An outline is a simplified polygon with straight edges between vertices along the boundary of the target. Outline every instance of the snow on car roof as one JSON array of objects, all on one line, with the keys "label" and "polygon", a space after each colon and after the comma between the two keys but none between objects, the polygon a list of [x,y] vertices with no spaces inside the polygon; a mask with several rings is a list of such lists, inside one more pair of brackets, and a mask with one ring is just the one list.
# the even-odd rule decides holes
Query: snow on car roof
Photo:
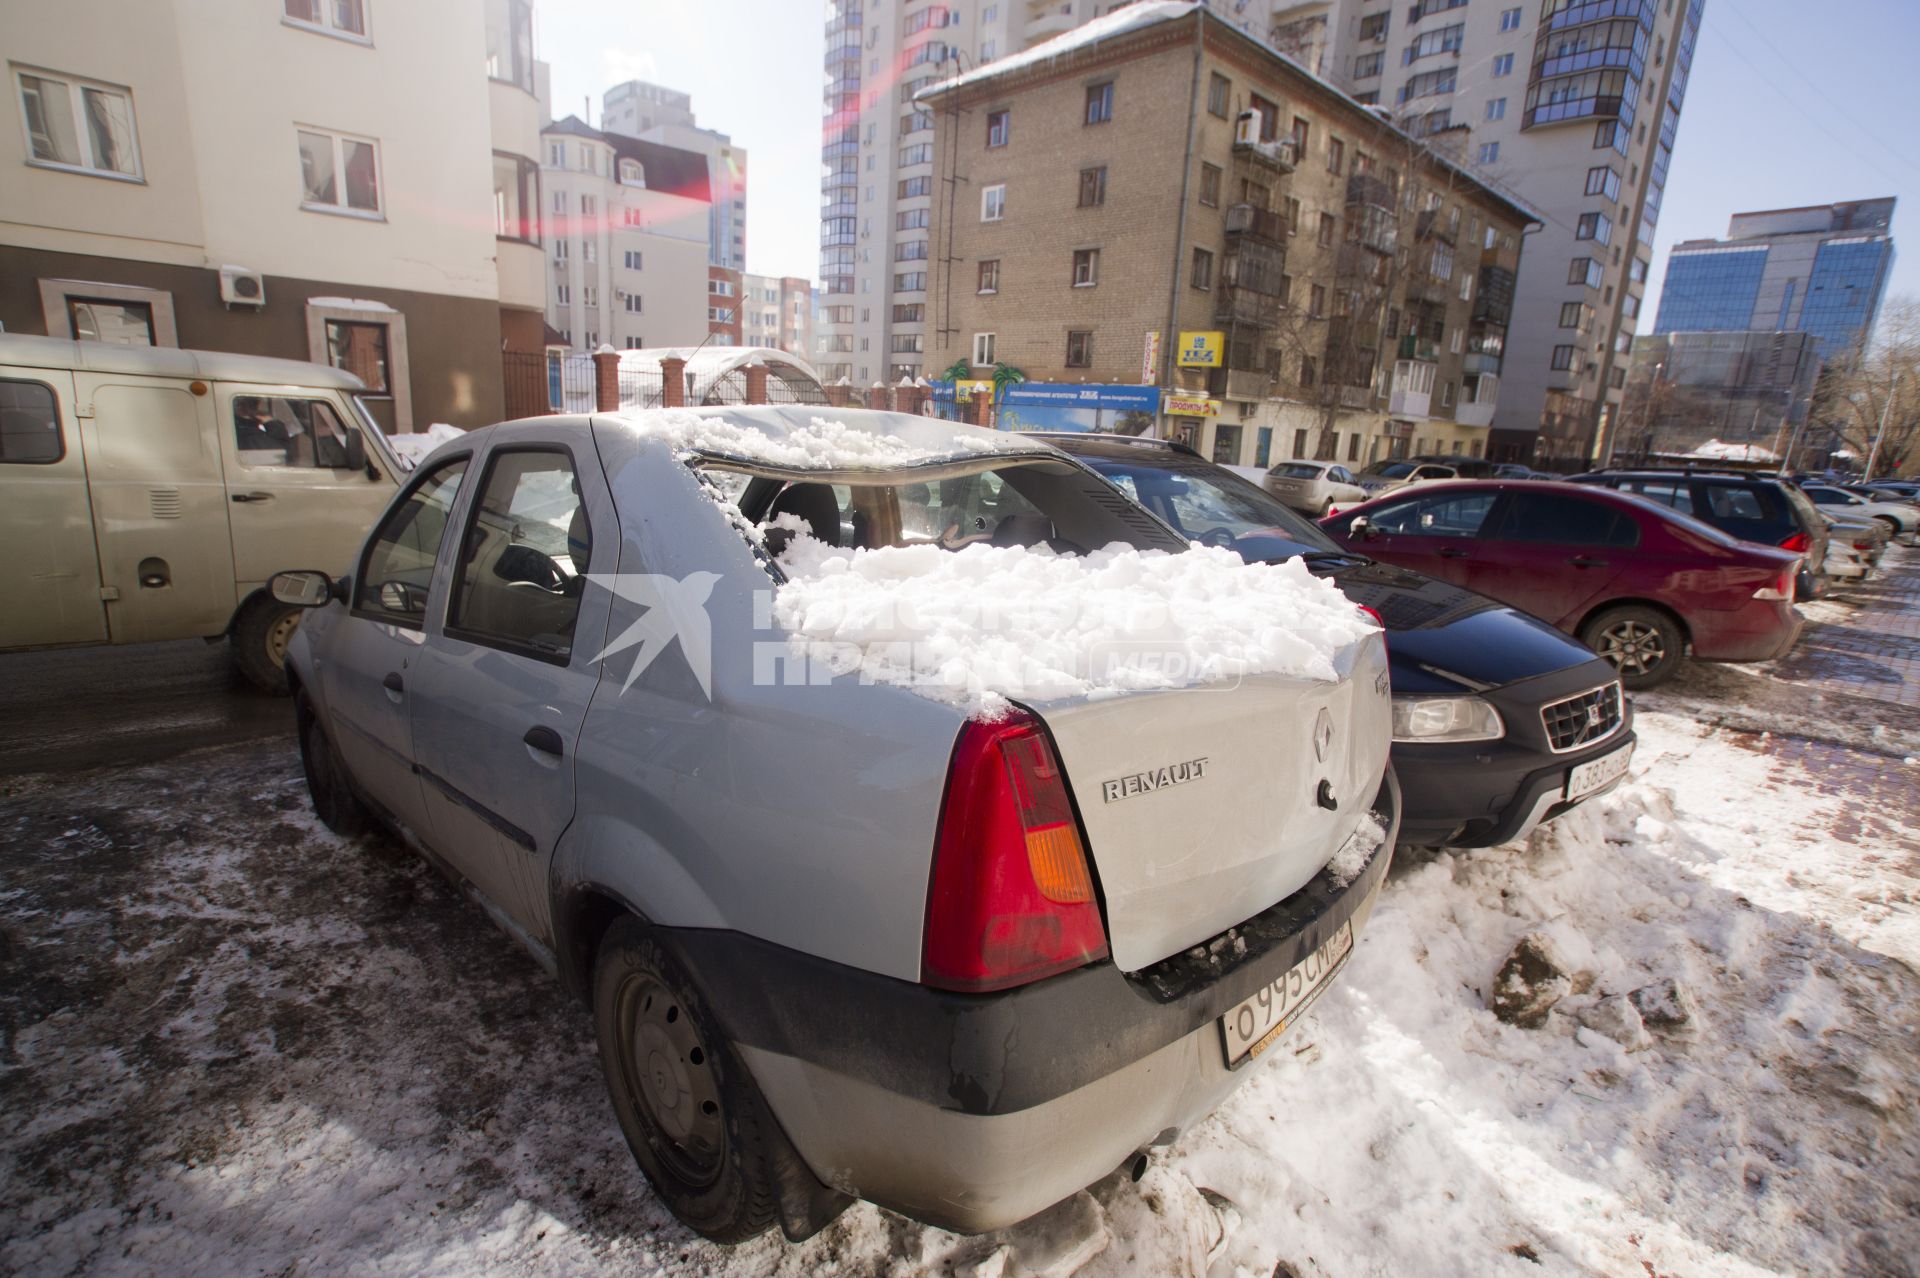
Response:
[{"label": "snow on car roof", "polygon": [[914,415],[870,410],[824,408],[815,404],[645,410],[616,414],[596,419],[621,423],[639,437],[662,441],[680,453],[775,475],[803,475],[808,478],[853,477],[954,462],[974,463],[991,459],[1063,460],[1063,454],[1042,442],[965,424]]},{"label": "snow on car roof", "polygon": [[803,533],[794,537],[778,561],[788,577],[774,595],[773,610],[795,655],[960,708],[969,718],[1002,719],[1018,702],[1095,699],[1269,674],[1329,682],[1338,678],[1338,652],[1377,629],[1329,579],[1314,577],[1300,560],[1251,565],[1227,549],[1196,546],[1184,552],[1133,549],[1117,543],[1085,555],[1058,554],[1044,547],[971,545],[955,552],[933,544],[865,549],[831,548]]}]

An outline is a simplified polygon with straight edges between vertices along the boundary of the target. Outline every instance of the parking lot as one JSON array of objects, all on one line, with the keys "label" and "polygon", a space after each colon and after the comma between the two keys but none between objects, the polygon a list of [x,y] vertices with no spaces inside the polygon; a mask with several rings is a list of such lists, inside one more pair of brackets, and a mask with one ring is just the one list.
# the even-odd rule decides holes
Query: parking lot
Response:
[{"label": "parking lot", "polygon": [[[1920,682],[1920,553],[1895,550],[1881,580],[1812,607],[1798,650],[1768,668],[1696,668],[1640,702],[1641,743],[1628,784],[1522,843],[1402,866],[1389,887],[1347,974],[1253,1082],[1156,1160],[1137,1186],[1119,1174],[1007,1234],[960,1239],[860,1204],[799,1248],[769,1236],[728,1252],[677,1225],[637,1173],[606,1104],[588,1017],[471,905],[396,845],[335,839],[312,818],[281,705],[255,702],[210,674],[186,700],[123,676],[142,662],[191,659],[137,652],[60,657],[72,688],[121,683],[115,694],[58,695],[45,657],[6,658],[12,708],[0,747],[0,1107],[0,1267],[10,1272],[566,1272],[1100,1274],[1908,1272],[1920,1240],[1914,1061],[1920,1058]],[[1525,933],[1545,934],[1586,981],[1537,1029],[1500,1023],[1486,1008],[1496,970]],[[1600,1000],[1669,979],[1686,992],[1687,1018],[1622,1042],[1596,1013]],[[35,742],[101,740],[112,766],[77,767],[83,753]],[[113,710],[148,730],[114,733]]]}]

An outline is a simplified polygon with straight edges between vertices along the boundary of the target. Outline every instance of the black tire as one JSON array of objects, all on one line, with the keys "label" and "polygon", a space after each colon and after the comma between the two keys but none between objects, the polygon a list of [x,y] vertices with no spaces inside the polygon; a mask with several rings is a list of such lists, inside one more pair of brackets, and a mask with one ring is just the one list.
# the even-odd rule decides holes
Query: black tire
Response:
[{"label": "black tire", "polygon": [[320,820],[335,834],[353,839],[366,832],[373,823],[371,812],[354,792],[343,761],[303,694],[297,708],[302,762],[313,808]]},{"label": "black tire", "polygon": [[1635,604],[1602,610],[1585,624],[1580,639],[1617,669],[1625,688],[1633,691],[1652,688],[1672,677],[1684,660],[1684,634],[1673,616],[1657,609]]},{"label": "black tire", "polygon": [[639,1166],[676,1218],[715,1243],[739,1243],[765,1232],[779,1218],[774,1122],[757,1088],[730,1049],[681,963],[635,918],[616,920],[600,944],[594,972],[593,1009],[601,1062],[616,1117]]},{"label": "black tire", "polygon": [[262,691],[282,695],[289,691],[285,668],[287,646],[302,610],[262,596],[247,606],[235,624],[231,639],[232,655],[237,667],[247,680]]}]

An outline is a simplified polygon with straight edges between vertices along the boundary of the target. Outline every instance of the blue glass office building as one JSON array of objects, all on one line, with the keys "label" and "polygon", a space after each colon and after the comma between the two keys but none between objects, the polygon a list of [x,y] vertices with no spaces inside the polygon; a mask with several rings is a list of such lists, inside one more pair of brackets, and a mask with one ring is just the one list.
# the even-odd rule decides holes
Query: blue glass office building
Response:
[{"label": "blue glass office building", "polygon": [[1734,215],[1725,240],[1682,242],[1671,253],[1653,333],[1733,331],[1810,333],[1820,337],[1826,358],[1870,336],[1894,261],[1890,229],[1895,200],[1889,198]]}]

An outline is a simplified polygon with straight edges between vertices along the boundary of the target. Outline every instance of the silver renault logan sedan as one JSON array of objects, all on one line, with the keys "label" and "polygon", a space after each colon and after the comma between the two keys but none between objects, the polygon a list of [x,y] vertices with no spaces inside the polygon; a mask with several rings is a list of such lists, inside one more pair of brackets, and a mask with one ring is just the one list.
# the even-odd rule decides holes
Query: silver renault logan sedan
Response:
[{"label": "silver renault logan sedan", "polygon": [[923,542],[943,548],[1024,545],[1044,559],[1129,548],[1205,556],[1079,463],[1042,443],[912,416],[784,406],[536,419],[477,430],[424,458],[345,573],[283,573],[275,595],[308,607],[287,660],[307,777],[318,816],[342,834],[382,822],[429,857],[591,1009],[612,1104],[637,1161],[678,1218],[712,1240],[739,1241],[777,1224],[794,1240],[813,1234],[856,1196],[950,1230],[985,1231],[1027,1218],[1168,1140],[1217,1105],[1343,967],[1387,870],[1397,819],[1384,643],[1370,625],[1337,646],[1319,677],[1269,674],[1111,695],[1031,698],[988,716],[853,669],[794,670],[774,599],[793,586],[781,542],[806,536],[819,555]]}]

